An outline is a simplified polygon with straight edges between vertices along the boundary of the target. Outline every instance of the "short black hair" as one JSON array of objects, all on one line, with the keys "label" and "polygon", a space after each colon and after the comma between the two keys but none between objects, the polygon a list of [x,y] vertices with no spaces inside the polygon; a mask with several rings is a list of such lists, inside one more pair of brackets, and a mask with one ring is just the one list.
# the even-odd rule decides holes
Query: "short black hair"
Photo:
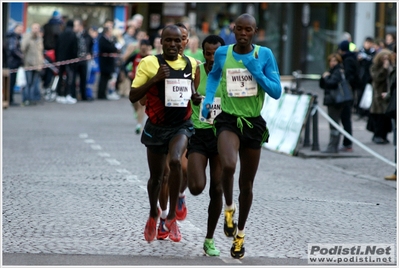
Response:
[{"label": "short black hair", "polygon": [[204,52],[205,50],[205,43],[213,44],[217,44],[220,43],[222,47],[223,46],[225,45],[225,42],[220,36],[216,35],[209,35],[203,40],[202,44],[202,48]]},{"label": "short black hair", "polygon": [[366,37],[365,41],[369,42],[374,43],[374,39],[371,37]]},{"label": "short black hair", "polygon": [[187,28],[183,23],[179,22],[174,24],[178,27],[179,27],[183,28],[187,30],[189,30]]},{"label": "short black hair", "polygon": [[170,25],[166,25],[163,29],[161,35],[161,40],[163,37],[164,31],[167,29],[171,29],[180,31],[179,27],[176,25],[172,24]]},{"label": "short black hair", "polygon": [[145,39],[142,39],[140,42],[140,46],[145,45],[150,46],[151,45],[149,40]]},{"label": "short black hair", "polygon": [[66,24],[66,27],[73,27],[74,25],[74,21],[71,19],[69,19]]}]

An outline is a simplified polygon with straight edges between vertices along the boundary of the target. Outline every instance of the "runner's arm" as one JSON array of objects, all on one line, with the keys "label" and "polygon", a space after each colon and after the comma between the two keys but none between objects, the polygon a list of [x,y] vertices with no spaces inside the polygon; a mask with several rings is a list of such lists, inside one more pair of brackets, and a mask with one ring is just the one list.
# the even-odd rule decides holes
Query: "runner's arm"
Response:
[{"label": "runner's arm", "polygon": [[[255,53],[255,57],[251,56],[247,57],[243,60],[243,63],[248,70],[254,77],[257,82],[266,93],[271,97],[275,99],[279,99],[281,95],[282,91],[279,72],[277,64],[273,55],[270,50],[266,50],[265,48],[261,47],[259,51],[259,54]],[[264,63],[263,69],[261,63]]]},{"label": "runner's arm", "polygon": [[[170,73],[169,67],[165,64],[161,64],[158,69],[156,75],[152,77],[147,77],[145,71],[148,67],[145,60],[141,60],[138,66],[136,77],[133,81],[131,89],[129,95],[129,100],[133,103],[138,101],[143,98],[150,88],[158,82],[163,80],[167,77],[169,77]],[[144,82],[139,84],[139,85],[134,87],[136,79]]]},{"label": "runner's arm", "polygon": [[214,56],[214,63],[211,71],[209,72],[206,85],[206,94],[203,104],[203,108],[201,112],[204,118],[208,118],[209,113],[211,104],[213,103],[215,94],[219,85],[222,73],[223,68],[222,64],[224,64],[225,60],[225,54],[220,53],[220,49],[218,48],[215,53]]}]

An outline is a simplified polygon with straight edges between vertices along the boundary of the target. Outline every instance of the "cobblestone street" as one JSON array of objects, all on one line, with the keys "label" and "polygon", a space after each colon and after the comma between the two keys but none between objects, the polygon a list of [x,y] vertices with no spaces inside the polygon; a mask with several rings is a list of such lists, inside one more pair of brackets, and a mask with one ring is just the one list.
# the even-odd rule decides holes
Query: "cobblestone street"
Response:
[{"label": "cobblestone street", "polygon": [[[136,258],[146,258],[142,262],[156,266],[160,257],[170,264],[195,264],[194,259],[200,264],[227,265],[235,264],[252,265],[283,264],[306,265],[308,243],[396,243],[396,182],[384,181],[383,176],[391,173],[395,169],[354,147],[360,157],[331,159],[293,157],[263,149],[259,169],[255,180],[253,204],[246,227],[246,256],[240,261],[230,258],[231,239],[224,236],[222,214],[215,235],[216,246],[222,251],[219,258],[203,258],[202,246],[206,231],[208,196],[208,186],[200,196],[194,197],[186,189],[188,212],[187,219],[179,223],[182,234],[182,242],[156,241],[149,244],[144,240],[143,232],[149,209],[146,186],[149,175],[145,147],[140,142],[140,136],[134,133],[135,120],[132,107],[125,97],[118,101],[97,101],[72,105],[48,103],[34,107],[10,107],[3,111],[3,196],[3,235],[2,239],[3,265],[23,265],[41,262],[53,265],[61,260],[51,262],[51,256],[76,257],[76,264],[110,264],[138,265]],[[328,124],[320,118],[320,142],[323,148],[326,144]],[[388,144],[382,152],[381,146],[377,149],[393,162],[393,144]],[[122,256],[108,261],[101,262],[98,256]],[[367,133],[357,137],[372,146]],[[238,202],[237,174],[233,198]],[[364,130],[357,126],[354,131],[355,136]],[[83,257],[92,256],[92,263],[89,259],[81,260],[76,255]],[[34,256],[44,256],[33,261]]]}]

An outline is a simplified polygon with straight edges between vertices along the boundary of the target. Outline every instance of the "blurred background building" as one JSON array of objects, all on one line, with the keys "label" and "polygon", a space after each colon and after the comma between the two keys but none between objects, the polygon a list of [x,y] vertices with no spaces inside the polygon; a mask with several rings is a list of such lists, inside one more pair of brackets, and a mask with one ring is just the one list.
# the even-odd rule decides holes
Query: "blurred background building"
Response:
[{"label": "blurred background building", "polygon": [[51,16],[54,10],[58,10],[63,15],[64,19],[83,18],[86,28],[93,25],[100,27],[107,18],[114,18],[115,26],[124,30],[128,21],[134,14],[139,13],[144,16],[144,22],[142,28],[153,38],[159,29],[169,22],[185,21],[191,25],[191,33],[199,36],[201,43],[203,37],[209,34],[216,34],[233,19],[242,13],[250,13],[257,19],[259,32],[256,38],[257,43],[271,48],[278,62],[281,75],[289,75],[295,70],[300,70],[304,73],[314,73],[319,74],[327,68],[326,63],[327,55],[337,50],[338,44],[341,40],[344,32],[349,32],[352,36],[352,40],[358,48],[362,47],[364,39],[368,36],[383,39],[386,33],[397,32],[397,2],[370,2],[298,3],[260,2],[250,3],[228,2],[216,3],[174,2],[147,3],[143,2],[131,3],[111,3],[99,2],[68,3],[34,2],[30,3],[14,2],[2,3],[3,21],[3,41],[5,33],[17,23],[22,23],[27,32],[34,21],[44,25]]}]

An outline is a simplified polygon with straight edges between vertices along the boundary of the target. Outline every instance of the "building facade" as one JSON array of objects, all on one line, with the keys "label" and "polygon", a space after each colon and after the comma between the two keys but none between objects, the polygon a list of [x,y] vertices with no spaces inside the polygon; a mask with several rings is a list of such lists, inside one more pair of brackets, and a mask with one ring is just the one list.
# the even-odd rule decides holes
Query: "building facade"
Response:
[{"label": "building facade", "polygon": [[271,48],[277,60],[281,75],[289,75],[296,70],[300,70],[304,73],[313,74],[320,74],[327,68],[326,59],[328,55],[336,50],[344,32],[349,32],[352,36],[352,40],[358,48],[362,47],[363,41],[367,36],[378,38],[384,38],[385,34],[397,31],[397,7],[396,2],[370,2],[298,3],[270,2],[241,3],[237,2],[207,3],[172,2],[148,3],[141,2],[133,3],[96,3],[90,2],[78,4],[74,3],[17,3],[3,3],[3,33],[14,23],[18,22],[23,24],[27,30],[33,21],[42,25],[48,20],[55,9],[59,10],[61,14],[69,18],[79,17],[83,19],[86,27],[93,25],[101,26],[106,18],[114,18],[116,27],[124,29],[127,21],[133,14],[140,13],[145,17],[143,27],[152,38],[166,23],[185,21],[191,25],[191,33],[199,36],[200,40],[208,34],[218,34],[221,28],[242,13],[250,13],[257,19],[259,31],[255,42]]}]

